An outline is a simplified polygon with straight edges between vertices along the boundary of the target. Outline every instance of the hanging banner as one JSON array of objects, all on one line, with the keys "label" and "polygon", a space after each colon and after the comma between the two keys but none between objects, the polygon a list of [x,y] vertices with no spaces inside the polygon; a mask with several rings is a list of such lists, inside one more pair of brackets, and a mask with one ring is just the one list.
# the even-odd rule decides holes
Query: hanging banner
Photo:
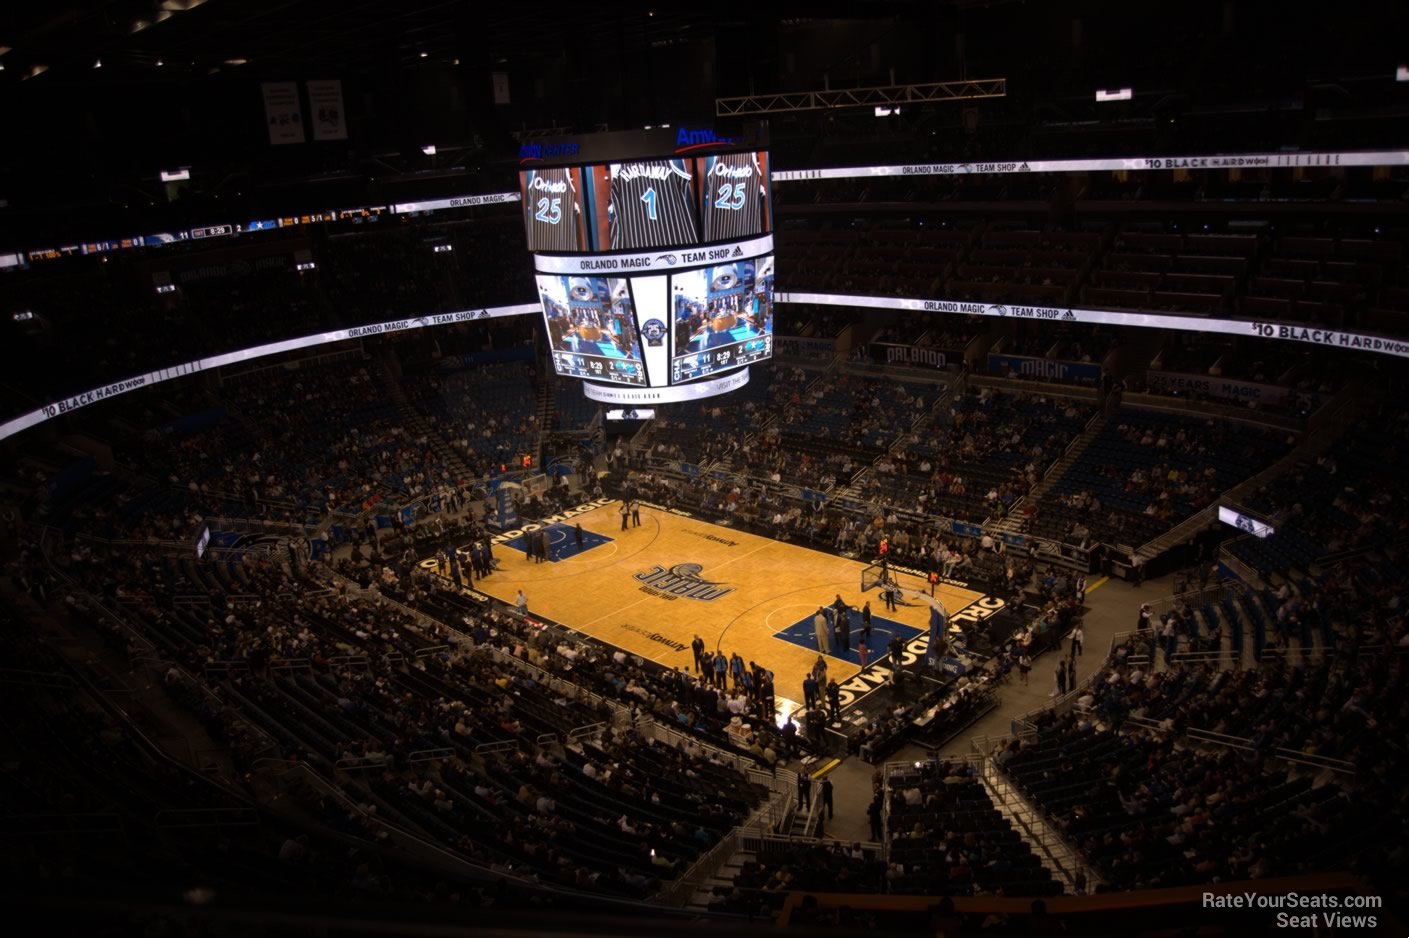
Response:
[{"label": "hanging banner", "polygon": [[879,364],[941,369],[946,368],[949,363],[948,354],[942,349],[929,346],[915,346],[899,344],[873,342],[868,345],[868,354],[871,361]]},{"label": "hanging banner", "polygon": [[344,140],[348,139],[346,120],[341,80],[310,80],[306,82],[310,112],[313,119],[313,139],[319,141]]},{"label": "hanging banner", "polygon": [[1286,402],[1291,392],[1285,387],[1254,382],[1213,377],[1206,374],[1180,373],[1151,370],[1146,373],[1146,385],[1154,393],[1208,398],[1258,404],[1264,406],[1280,406]]},{"label": "hanging banner", "polygon": [[834,355],[836,351],[836,344],[834,339],[776,335],[774,339],[774,349],[775,357],[817,357]]},{"label": "hanging banner", "polygon": [[1100,364],[1075,362],[1015,355],[989,354],[988,359],[988,373],[1003,376],[1011,374],[1024,378],[1044,379],[1058,382],[1096,384],[1100,381],[1102,370]]},{"label": "hanging banner", "polygon": [[297,82],[267,82],[262,84],[264,103],[270,143],[274,145],[304,143],[306,139]]}]

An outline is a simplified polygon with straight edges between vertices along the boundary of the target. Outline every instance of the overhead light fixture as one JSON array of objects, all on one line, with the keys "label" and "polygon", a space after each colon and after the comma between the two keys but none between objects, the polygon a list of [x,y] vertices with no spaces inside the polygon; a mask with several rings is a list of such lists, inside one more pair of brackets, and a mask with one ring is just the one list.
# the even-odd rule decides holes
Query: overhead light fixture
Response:
[{"label": "overhead light fixture", "polygon": [[185,181],[190,179],[190,174],[189,167],[184,167],[174,171],[160,171],[160,177],[162,182],[168,182]]},{"label": "overhead light fixture", "polygon": [[894,115],[897,116],[901,114],[901,107],[894,107],[874,106],[874,115],[878,118],[886,117]]},{"label": "overhead light fixture", "polygon": [[419,58],[424,59],[428,57],[428,53],[427,53],[423,51],[419,53]]},{"label": "overhead light fixture", "polygon": [[30,310],[23,310],[15,311],[12,315],[13,321],[19,322],[33,320],[34,318],[34,313]]},{"label": "overhead light fixture", "polygon": [[422,153],[428,156],[433,156],[437,154],[437,149],[435,145],[431,144],[432,145],[426,145],[421,148]]},{"label": "overhead light fixture", "polygon": [[224,65],[235,66],[240,66],[248,64],[248,59],[240,57],[230,58],[224,60]]},{"label": "overhead light fixture", "polygon": [[1097,90],[1095,93],[1095,99],[1097,103],[1129,100],[1133,97],[1132,89],[1127,87],[1114,90]]},{"label": "overhead light fixture", "polygon": [[155,63],[156,67],[160,67],[164,66],[164,61],[161,59],[157,59]]},{"label": "overhead light fixture", "polygon": [[1401,82],[1409,82],[1409,65],[1399,65],[1396,71],[1396,81]]},{"label": "overhead light fixture", "polygon": [[100,58],[94,61],[93,69],[101,69],[103,66],[102,60]]}]

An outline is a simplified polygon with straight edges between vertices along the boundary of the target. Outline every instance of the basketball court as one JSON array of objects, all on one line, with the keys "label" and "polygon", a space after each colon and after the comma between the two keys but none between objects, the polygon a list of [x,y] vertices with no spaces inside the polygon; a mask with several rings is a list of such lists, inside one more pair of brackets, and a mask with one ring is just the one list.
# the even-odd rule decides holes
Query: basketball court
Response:
[{"label": "basketball court", "polygon": [[[774,672],[776,694],[781,700],[802,701],[802,683],[818,655],[813,619],[819,607],[833,604],[837,595],[857,609],[869,600],[873,616],[870,661],[882,657],[893,633],[907,641],[928,631],[930,606],[914,601],[887,613],[880,591],[860,592],[863,563],[692,518],[689,514],[642,506],[639,525],[621,529],[620,502],[602,500],[525,529],[547,529],[549,560],[535,563],[526,556],[522,528],[495,537],[496,573],[473,584],[475,589],[512,605],[519,589],[525,593],[530,611],[635,654],[673,668],[693,668],[692,639],[698,633],[711,651],[733,652]],[[850,652],[833,647],[828,659],[828,677],[843,683],[862,669],[856,646],[860,623],[854,618]],[[943,583],[934,593],[953,617],[984,597],[979,592]],[[906,589],[929,590],[921,577],[901,573],[896,578]],[[581,547],[575,526],[582,525]]]}]

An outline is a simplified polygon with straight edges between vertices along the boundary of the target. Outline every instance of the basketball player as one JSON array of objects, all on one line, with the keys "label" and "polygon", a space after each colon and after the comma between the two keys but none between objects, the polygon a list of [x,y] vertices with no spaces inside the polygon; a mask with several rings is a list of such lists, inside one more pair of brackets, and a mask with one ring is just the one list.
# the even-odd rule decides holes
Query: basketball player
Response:
[{"label": "basketball player", "polygon": [[574,170],[570,168],[539,168],[526,170],[521,174],[523,182],[523,200],[528,246],[531,251],[577,251],[583,248],[581,211]]},{"label": "basketball player", "polygon": [[757,153],[736,153],[710,156],[703,160],[703,217],[704,240],[710,241],[741,238],[758,234],[762,224],[762,208],[767,195]]},{"label": "basketball player", "polygon": [[611,163],[608,211],[611,249],[669,246],[696,243],[699,239],[695,213],[694,178],[686,162],[682,160]]}]

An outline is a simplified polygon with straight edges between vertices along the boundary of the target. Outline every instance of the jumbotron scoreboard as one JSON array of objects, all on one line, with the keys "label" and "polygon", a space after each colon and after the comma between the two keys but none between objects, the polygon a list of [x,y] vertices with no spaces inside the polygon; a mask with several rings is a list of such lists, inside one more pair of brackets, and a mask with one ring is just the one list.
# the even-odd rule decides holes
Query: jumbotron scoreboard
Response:
[{"label": "jumbotron scoreboard", "polygon": [[765,125],[753,124],[725,136],[710,128],[676,127],[537,140],[520,148],[520,181],[524,226],[556,373],[583,379],[586,397],[609,404],[651,404],[707,398],[747,384],[749,364],[772,357],[774,280],[771,189]]}]

